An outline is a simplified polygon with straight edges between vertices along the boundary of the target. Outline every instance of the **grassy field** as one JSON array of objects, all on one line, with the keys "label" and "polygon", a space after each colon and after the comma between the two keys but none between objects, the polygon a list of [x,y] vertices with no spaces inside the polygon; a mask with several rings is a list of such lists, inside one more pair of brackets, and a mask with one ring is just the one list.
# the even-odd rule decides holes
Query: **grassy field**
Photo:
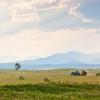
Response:
[{"label": "grassy field", "polygon": [[[70,76],[69,74],[75,70],[69,69],[59,69],[61,70],[56,70],[38,71],[21,71],[5,70],[1,70],[0,73],[0,100],[100,100],[100,76],[96,76],[96,73],[99,72],[100,72],[100,70],[87,70],[88,74],[88,76]],[[49,83],[44,81],[44,78],[46,78],[50,79],[51,83],[50,81]],[[20,76],[24,77],[24,80],[19,79]],[[80,69],[79,71],[81,71]]]},{"label": "grassy field", "polygon": [[[97,78],[96,73],[96,72],[100,72],[100,70],[87,70],[88,74],[89,75],[84,77],[80,76],[77,77],[68,75],[73,71],[75,70],[69,69],[61,69],[59,70],[55,70],[39,71],[21,71],[3,70],[5,71],[1,70],[0,73],[0,85],[7,85],[22,84],[33,84],[42,83],[44,82],[44,78],[48,78],[52,81],[55,82],[59,82],[59,81],[67,83],[69,82],[70,83],[92,83],[90,84],[96,83],[100,83],[100,77],[98,76]],[[19,80],[19,76],[22,76],[26,79],[22,80]]]}]

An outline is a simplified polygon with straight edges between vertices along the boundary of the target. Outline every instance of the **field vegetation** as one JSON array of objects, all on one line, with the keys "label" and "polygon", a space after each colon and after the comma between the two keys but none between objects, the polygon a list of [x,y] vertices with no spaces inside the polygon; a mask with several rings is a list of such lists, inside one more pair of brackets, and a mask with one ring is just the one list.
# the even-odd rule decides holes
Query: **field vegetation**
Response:
[{"label": "field vegetation", "polygon": [[[76,71],[73,69],[62,69],[58,70],[54,70],[38,71],[21,71],[5,70],[1,70],[0,73],[0,100],[100,100],[100,76],[96,76],[96,73],[99,73],[99,70],[87,70],[88,74],[87,76],[72,76],[69,74],[73,71]],[[81,71],[80,69],[79,71]]]},{"label": "field vegetation", "polygon": [[56,83],[52,82],[54,83],[41,84],[43,83],[39,84],[36,84],[32,85],[34,84],[18,85],[10,85],[0,86],[0,100],[100,100],[100,85],[96,84],[85,84],[87,83],[81,84],[71,84],[65,83],[67,84],[63,83]]}]

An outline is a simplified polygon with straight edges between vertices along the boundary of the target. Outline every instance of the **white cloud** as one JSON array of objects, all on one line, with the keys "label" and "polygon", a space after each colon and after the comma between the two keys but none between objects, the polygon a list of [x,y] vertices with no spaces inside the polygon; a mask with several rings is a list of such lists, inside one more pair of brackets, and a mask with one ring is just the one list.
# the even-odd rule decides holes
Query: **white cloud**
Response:
[{"label": "white cloud", "polygon": [[70,15],[74,16],[78,18],[84,22],[87,23],[87,22],[91,22],[92,20],[85,17],[86,16],[79,11],[80,3],[78,5],[69,9],[69,15]]},{"label": "white cloud", "polygon": [[1,1],[0,6],[0,7],[4,8],[5,6],[8,10],[9,8],[9,14],[10,14],[12,18],[11,21],[14,22],[18,22],[16,21],[20,22],[27,21],[25,22],[29,21],[34,20],[35,22],[40,20],[39,19],[38,11],[42,10],[55,9],[64,8],[65,6],[67,12],[68,10],[69,14],[70,15],[75,16],[75,17],[80,19],[84,22],[91,22],[91,19],[86,18],[84,14],[83,14],[79,11],[80,5],[83,1],[85,2],[87,1],[81,0],[13,0],[15,1],[11,0],[0,0]]},{"label": "white cloud", "polygon": [[[100,29],[79,29],[73,30],[69,29],[63,30],[59,30],[51,32],[46,32],[39,30],[41,29],[37,29],[27,30],[27,29],[33,28],[33,24],[32,24],[33,22],[35,26],[37,25],[36,22],[40,20],[39,17],[39,12],[44,10],[65,8],[67,13],[68,11],[70,16],[71,15],[79,19],[84,22],[91,22],[91,20],[85,17],[85,15],[80,12],[79,7],[80,9],[80,5],[82,2],[82,0],[0,0],[0,8],[2,9],[4,8],[11,18],[8,18],[11,20],[2,24],[0,28],[0,55],[2,60],[0,60],[0,62],[6,61],[5,58],[10,61],[13,60],[28,59],[26,58],[34,57],[32,58],[42,57],[55,53],[59,52],[63,52],[67,51],[74,50],[82,52],[99,52],[100,50],[100,46],[99,48],[100,42],[100,35],[95,33],[99,33]],[[8,34],[12,34],[14,35],[6,35]],[[23,22],[24,23],[19,23],[19,22]],[[32,23],[27,23],[27,22],[31,22]],[[49,14],[48,17],[50,17]],[[13,34],[15,33],[17,33],[17,34]],[[3,35],[4,33],[5,35],[5,36]],[[58,9],[57,12],[59,11]]]},{"label": "white cloud", "polygon": [[[62,30],[51,32],[44,32],[37,29],[33,29],[29,31],[23,31],[18,33],[20,34],[11,35],[4,37],[0,37],[0,56],[4,56],[9,57],[9,59],[14,56],[15,58],[11,60],[14,60],[18,58],[18,60],[25,59],[32,57],[34,58],[41,57],[42,57],[53,54],[53,53],[69,51],[75,50],[76,51],[92,53],[93,52],[99,52],[100,50],[100,35],[98,34],[94,34],[97,32],[96,29],[91,29],[85,30],[87,29],[67,30]],[[5,59],[4,60],[5,62]]]}]

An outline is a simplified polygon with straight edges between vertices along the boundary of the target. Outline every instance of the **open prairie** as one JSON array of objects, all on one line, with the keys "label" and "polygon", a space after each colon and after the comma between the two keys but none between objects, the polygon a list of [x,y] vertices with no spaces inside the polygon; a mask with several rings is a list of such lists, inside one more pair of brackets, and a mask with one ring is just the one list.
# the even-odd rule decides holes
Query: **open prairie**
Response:
[{"label": "open prairie", "polygon": [[[61,69],[59,70],[55,70],[37,71],[21,71],[5,70],[1,70],[0,73],[0,100],[100,100],[100,76],[96,76],[95,73],[100,71],[98,70],[87,70],[88,74],[88,76],[70,76],[70,73],[76,70],[68,69]],[[80,69],[79,71],[81,71]]]},{"label": "open prairie", "polygon": [[[43,71],[45,70],[37,71],[22,71],[6,70],[1,70],[0,73],[0,85],[4,85],[8,84],[6,85],[21,84],[33,84],[44,83],[44,78],[49,78],[51,82],[57,82],[72,83],[89,83],[93,84],[97,83],[100,84],[100,77],[95,75],[97,74],[95,73],[100,72],[100,70],[97,69],[93,70],[92,69],[86,70],[88,74],[86,75],[88,76],[72,76],[69,74],[73,71],[76,71],[73,69],[60,69],[58,70],[47,70]],[[23,79],[25,80],[20,80],[19,78],[20,76],[25,78]],[[77,70],[81,72],[83,70]]]}]

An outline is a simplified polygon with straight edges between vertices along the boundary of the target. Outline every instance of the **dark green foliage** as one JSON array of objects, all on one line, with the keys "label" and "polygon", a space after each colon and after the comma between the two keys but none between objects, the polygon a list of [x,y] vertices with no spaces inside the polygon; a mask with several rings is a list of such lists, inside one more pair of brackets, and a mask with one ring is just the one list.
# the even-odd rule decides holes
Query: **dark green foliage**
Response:
[{"label": "dark green foliage", "polygon": [[70,84],[60,83],[56,83],[52,82],[54,83],[42,84],[38,84],[34,85],[30,84],[24,85],[10,85],[0,86],[0,100],[100,100],[100,85],[94,84]]},{"label": "dark green foliage", "polygon": [[96,73],[96,76],[100,76],[100,73]]},{"label": "dark green foliage", "polygon": [[21,65],[18,63],[15,64],[15,69],[18,70],[21,68]]},{"label": "dark green foliage", "polygon": [[72,72],[71,75],[74,76],[80,76],[80,72],[78,71],[74,71],[76,72]]}]

